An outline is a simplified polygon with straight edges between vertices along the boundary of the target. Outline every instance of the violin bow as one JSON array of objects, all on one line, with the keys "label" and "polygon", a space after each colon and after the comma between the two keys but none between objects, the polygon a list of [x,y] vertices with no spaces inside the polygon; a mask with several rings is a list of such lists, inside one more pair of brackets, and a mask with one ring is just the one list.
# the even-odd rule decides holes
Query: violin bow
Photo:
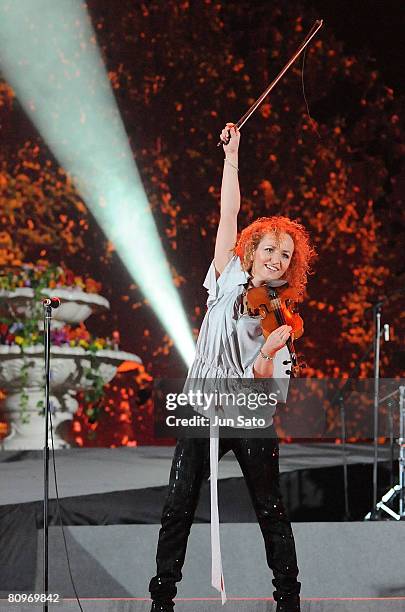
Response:
[{"label": "violin bow", "polygon": [[[296,52],[287,63],[276,77],[259,97],[235,125],[240,130],[247,121],[283,76],[294,62],[304,50],[322,26],[323,24],[323,20],[317,20],[314,24]],[[229,143],[230,137],[230,133],[228,129],[228,136],[226,141],[220,140],[217,144],[217,146],[226,145]]]}]

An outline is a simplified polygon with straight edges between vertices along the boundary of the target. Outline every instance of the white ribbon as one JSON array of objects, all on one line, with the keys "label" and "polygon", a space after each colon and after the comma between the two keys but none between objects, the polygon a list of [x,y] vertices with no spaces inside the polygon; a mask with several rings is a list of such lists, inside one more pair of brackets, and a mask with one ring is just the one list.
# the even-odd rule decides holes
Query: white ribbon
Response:
[{"label": "white ribbon", "polygon": [[210,425],[210,483],[211,505],[211,543],[212,565],[212,586],[220,591],[222,604],[225,604],[227,599],[225,589],[222,566],[222,562],[220,542],[219,523],[218,494],[218,474],[219,452],[219,426]]}]

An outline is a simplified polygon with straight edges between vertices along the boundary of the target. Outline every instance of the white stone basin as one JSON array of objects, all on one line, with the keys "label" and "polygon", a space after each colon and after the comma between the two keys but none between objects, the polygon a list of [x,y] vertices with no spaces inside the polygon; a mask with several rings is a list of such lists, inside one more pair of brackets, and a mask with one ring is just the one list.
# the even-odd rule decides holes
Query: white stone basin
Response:
[{"label": "white stone basin", "polygon": [[[39,449],[44,446],[41,437],[43,417],[38,416],[37,402],[44,399],[44,350],[42,345],[26,347],[23,355],[20,347],[16,345],[0,345],[0,387],[6,390],[7,396],[3,403],[2,410],[6,420],[11,426],[11,434],[3,440],[3,449]],[[51,373],[50,396],[51,404],[56,411],[55,420],[56,425],[71,419],[77,407],[75,393],[91,388],[91,382],[86,376],[86,370],[91,367],[91,358],[94,354],[98,366],[98,371],[105,385],[113,379],[120,364],[125,361],[131,361],[141,364],[141,359],[136,355],[131,353],[106,349],[91,353],[82,347],[54,346],[51,350]],[[22,423],[20,416],[20,400],[22,391],[26,392],[29,398],[26,412],[29,416],[29,423]],[[28,363],[27,378],[24,387],[21,375],[24,363]],[[68,446],[56,433],[55,438],[56,448]]]},{"label": "white stone basin", "polygon": [[[52,311],[52,315],[53,321],[73,325],[83,322],[93,313],[108,310],[110,307],[108,300],[99,294],[85,292],[78,288],[61,288],[59,287],[54,289],[46,288],[41,291],[44,297],[52,296],[59,297],[61,301],[61,306]],[[22,287],[12,291],[0,290],[0,312],[3,316],[8,314],[16,318],[21,318],[31,316],[33,311],[33,306],[34,290],[29,287]]]}]

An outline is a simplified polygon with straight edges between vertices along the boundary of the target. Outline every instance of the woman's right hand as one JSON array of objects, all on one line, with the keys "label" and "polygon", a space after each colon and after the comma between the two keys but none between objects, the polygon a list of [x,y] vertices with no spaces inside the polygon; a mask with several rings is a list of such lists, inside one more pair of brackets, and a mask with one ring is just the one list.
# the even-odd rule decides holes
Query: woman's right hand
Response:
[{"label": "woman's right hand", "polygon": [[288,325],[282,325],[271,332],[267,338],[262,348],[262,350],[265,355],[274,357],[277,351],[284,347],[287,341],[290,336],[292,331],[292,327]]},{"label": "woman's right hand", "polygon": [[221,142],[226,142],[230,134],[230,139],[228,145],[223,145],[223,149],[226,157],[230,155],[237,155],[239,146],[240,137],[240,133],[238,128],[232,123],[227,123],[225,127],[222,131],[220,136]]}]

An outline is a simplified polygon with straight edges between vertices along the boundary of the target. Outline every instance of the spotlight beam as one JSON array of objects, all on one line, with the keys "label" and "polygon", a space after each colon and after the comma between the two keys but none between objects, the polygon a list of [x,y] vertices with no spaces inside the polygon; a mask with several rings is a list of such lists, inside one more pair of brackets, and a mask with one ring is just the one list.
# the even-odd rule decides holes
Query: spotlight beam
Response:
[{"label": "spotlight beam", "polygon": [[170,271],[142,183],[101,57],[85,5],[79,0],[32,0],[25,2],[18,0],[0,0],[0,63],[3,74],[14,89],[23,107],[60,163],[72,176],[78,189],[101,228],[114,245],[119,256],[150,304],[187,364],[191,363],[195,350],[191,331],[178,294],[171,277]]}]

